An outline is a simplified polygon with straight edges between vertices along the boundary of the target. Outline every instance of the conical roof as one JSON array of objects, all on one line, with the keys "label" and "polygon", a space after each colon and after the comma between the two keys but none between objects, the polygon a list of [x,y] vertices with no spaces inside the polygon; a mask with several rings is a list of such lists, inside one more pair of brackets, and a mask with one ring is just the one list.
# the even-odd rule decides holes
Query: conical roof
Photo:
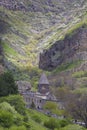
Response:
[{"label": "conical roof", "polygon": [[40,78],[39,83],[40,84],[45,84],[49,85],[49,82],[45,74],[43,73]]}]

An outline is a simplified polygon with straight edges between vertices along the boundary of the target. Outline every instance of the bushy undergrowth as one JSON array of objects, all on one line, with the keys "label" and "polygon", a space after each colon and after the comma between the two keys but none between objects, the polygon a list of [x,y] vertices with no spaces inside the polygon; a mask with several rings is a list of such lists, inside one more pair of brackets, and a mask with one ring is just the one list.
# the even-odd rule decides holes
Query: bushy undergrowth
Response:
[{"label": "bushy undergrowth", "polygon": [[4,127],[8,128],[13,125],[14,120],[13,119],[13,114],[8,111],[2,110],[0,110],[0,124],[3,128]]},{"label": "bushy undergrowth", "polygon": [[59,120],[52,118],[48,119],[50,120],[44,122],[44,126],[52,130],[54,130],[56,128],[61,128],[67,126],[70,122],[69,121],[65,119]]},{"label": "bushy undergrowth", "polygon": [[87,77],[87,71],[77,71],[79,72],[75,72],[73,75],[73,77],[78,78]]},{"label": "bushy undergrowth", "polygon": [[19,113],[23,115],[25,115],[26,111],[25,113],[25,104],[22,97],[19,95],[9,95],[11,96],[1,97],[0,99],[0,103],[5,102],[7,102],[13,106],[14,106],[15,110]]},{"label": "bushy undergrowth", "polygon": [[[4,103],[0,103],[0,125],[3,127],[9,128],[13,125],[15,125],[19,126],[23,125],[23,116],[18,113],[14,108],[15,107],[12,107],[9,103],[3,102]],[[4,108],[4,106],[5,106],[5,107]]]},{"label": "bushy undergrowth", "polygon": [[76,125],[72,124],[74,125],[67,125],[66,127],[58,129],[54,129],[57,130],[87,130],[87,129],[83,128],[82,126]]},{"label": "bushy undergrowth", "polygon": [[41,120],[39,116],[35,115],[31,117],[33,118],[32,119],[37,122],[40,123],[41,123]]},{"label": "bushy undergrowth", "polygon": [[54,130],[54,128],[59,128],[59,126],[56,120],[52,118],[48,120],[49,121],[44,122],[44,126],[52,130]]},{"label": "bushy undergrowth", "polygon": [[63,64],[56,68],[52,73],[53,73],[57,74],[58,72],[65,71],[71,69],[72,69],[80,64],[81,64],[82,61],[75,61],[77,62],[66,63],[68,64]]},{"label": "bushy undergrowth", "polygon": [[[62,119],[52,118],[45,115],[41,113],[31,109],[27,110],[26,108],[26,115],[21,114],[15,109],[16,108],[10,105],[10,104],[6,102],[2,102],[1,104],[0,102],[0,130],[40,130],[38,129],[43,130],[48,130],[46,129],[55,130],[85,130],[86,129],[82,129],[84,128],[77,125],[71,125],[70,124],[70,121],[66,119]],[[70,128],[70,126],[73,128],[71,129]]]}]

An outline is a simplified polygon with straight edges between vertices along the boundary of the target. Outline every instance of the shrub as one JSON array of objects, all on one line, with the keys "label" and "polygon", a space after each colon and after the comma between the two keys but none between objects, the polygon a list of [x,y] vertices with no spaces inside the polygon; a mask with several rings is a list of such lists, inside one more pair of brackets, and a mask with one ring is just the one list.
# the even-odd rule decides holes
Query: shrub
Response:
[{"label": "shrub", "polygon": [[26,122],[22,123],[25,125],[23,126],[27,126],[25,127],[29,129],[30,128],[30,124]]},{"label": "shrub", "polygon": [[55,130],[87,130],[81,126],[74,124],[76,125],[72,124],[74,125],[68,125],[62,128],[58,129]]},{"label": "shrub", "polygon": [[24,125],[23,124],[23,118],[20,114],[16,114],[14,117],[14,124],[18,126]]},{"label": "shrub", "polygon": [[12,113],[8,112],[9,111],[0,110],[0,124],[1,126],[9,128],[13,123],[14,119],[13,121],[13,117]]},{"label": "shrub", "polygon": [[19,95],[11,95],[7,97],[4,97],[0,98],[0,102],[7,102],[12,106],[14,106],[15,110],[19,113],[23,115],[27,114],[26,113],[25,108],[25,104],[22,97]]},{"label": "shrub", "polygon": [[33,120],[39,123],[41,123],[41,120],[39,116],[35,115],[31,117],[33,118]]},{"label": "shrub", "polygon": [[[23,125],[23,116],[22,116],[18,113],[17,112],[14,108],[15,107],[12,107],[9,103],[3,102],[4,103],[0,103],[0,108],[1,112],[3,109],[5,113],[6,113],[10,112],[8,113],[12,114],[13,119],[12,117],[13,120],[13,123],[17,125],[18,126]],[[1,118],[1,120],[2,120],[2,119]]]},{"label": "shrub", "polygon": [[70,123],[68,120],[64,119],[63,119],[59,121],[60,126],[63,127],[64,127]]},{"label": "shrub", "polygon": [[23,119],[24,122],[28,122],[29,121],[29,117],[27,112]]},{"label": "shrub", "polygon": [[51,110],[50,111],[58,109],[57,108],[57,104],[53,102],[49,101],[47,101],[44,106],[44,110],[45,109]]},{"label": "shrub", "polygon": [[13,126],[8,130],[26,130],[26,127],[24,125],[17,127],[18,126]]},{"label": "shrub", "polygon": [[0,109],[8,111],[14,114],[18,113],[17,112],[14,107],[10,105],[10,104],[6,102],[2,102],[1,104],[0,102]]},{"label": "shrub", "polygon": [[54,128],[59,128],[59,124],[57,123],[56,119],[50,118],[48,121],[44,122],[44,126],[52,130],[54,130]]}]

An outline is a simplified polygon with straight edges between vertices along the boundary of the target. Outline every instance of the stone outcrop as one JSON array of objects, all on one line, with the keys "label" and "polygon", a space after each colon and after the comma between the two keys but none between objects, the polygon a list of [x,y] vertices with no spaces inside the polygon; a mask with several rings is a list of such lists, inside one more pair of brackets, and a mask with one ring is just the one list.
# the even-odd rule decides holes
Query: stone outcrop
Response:
[{"label": "stone outcrop", "polygon": [[65,40],[58,41],[54,44],[47,50],[44,50],[43,53],[40,54],[40,58],[39,67],[42,69],[47,70],[51,70],[62,64],[70,63],[71,62],[81,60],[85,60],[86,62],[87,58],[87,28],[84,26],[76,30],[71,34],[66,36],[64,39]]},{"label": "stone outcrop", "polygon": [[14,10],[26,10],[26,6],[25,5],[23,0],[23,2],[15,0],[1,0],[0,2],[0,6],[3,6],[9,9]]},{"label": "stone outcrop", "polygon": [[[85,2],[85,0],[81,0],[77,1],[76,0],[72,0],[72,2],[69,0],[60,0],[62,1],[58,0],[53,0],[55,1],[51,0],[43,0],[45,1],[41,0],[20,0],[22,1],[18,0],[0,0],[0,5],[5,7],[9,9],[16,10],[14,9],[21,10],[26,10],[24,11],[28,10],[33,11],[37,12],[35,11],[44,12],[50,12],[48,11],[53,12],[60,13],[68,9],[66,8],[69,7],[68,4],[69,6],[70,4],[70,8],[81,7],[82,7]],[[49,7],[51,8],[48,8]]]}]

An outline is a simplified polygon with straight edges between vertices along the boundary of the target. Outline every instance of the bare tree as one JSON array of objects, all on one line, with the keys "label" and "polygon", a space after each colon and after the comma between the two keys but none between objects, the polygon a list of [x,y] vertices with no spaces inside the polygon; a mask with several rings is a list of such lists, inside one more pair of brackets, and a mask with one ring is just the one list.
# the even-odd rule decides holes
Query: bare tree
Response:
[{"label": "bare tree", "polygon": [[[73,118],[79,120],[83,121],[85,124],[86,129],[87,127],[87,94],[82,95],[81,97],[75,96],[73,96],[73,98],[69,99],[66,106],[66,110],[70,113],[70,116],[71,114]],[[72,101],[70,100],[72,99]]]}]

